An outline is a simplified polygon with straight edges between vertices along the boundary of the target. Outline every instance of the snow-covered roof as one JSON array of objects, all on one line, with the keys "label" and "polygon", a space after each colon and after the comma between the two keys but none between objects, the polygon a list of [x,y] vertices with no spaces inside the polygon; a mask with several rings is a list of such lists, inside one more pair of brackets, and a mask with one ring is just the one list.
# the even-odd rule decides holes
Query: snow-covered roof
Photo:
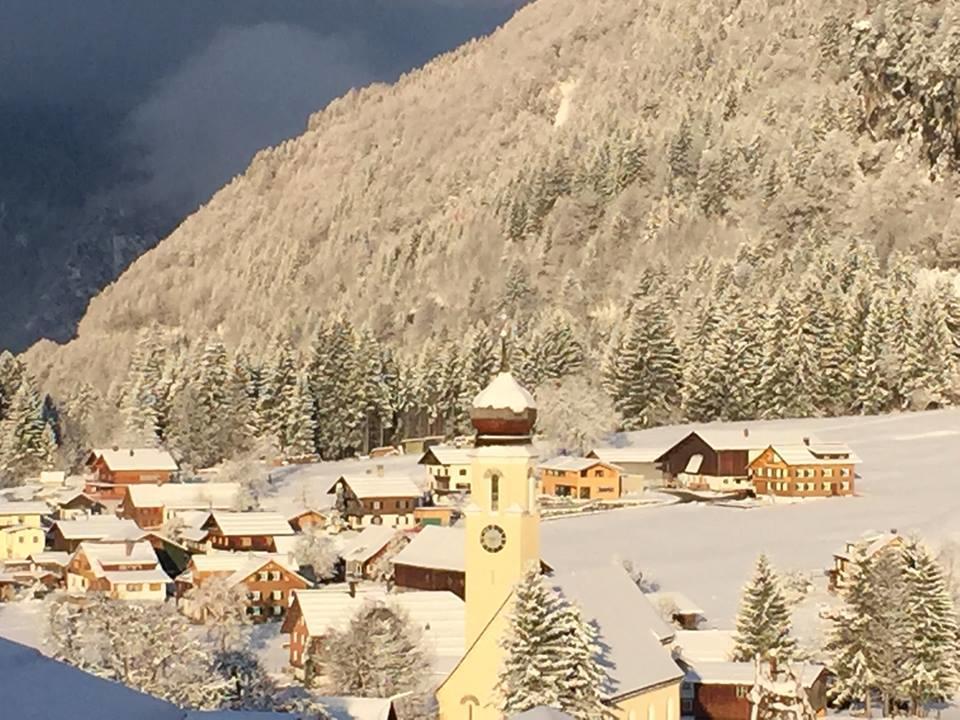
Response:
[{"label": "snow-covered roof", "polygon": [[163,507],[174,510],[228,509],[232,507],[239,491],[239,484],[230,482],[213,482],[209,483],[181,483],[130,485],[126,491],[133,507]]},{"label": "snow-covered roof", "polygon": [[339,630],[344,629],[366,600],[391,604],[406,612],[412,624],[422,632],[423,641],[435,673],[447,675],[462,658],[465,649],[464,602],[450,591],[419,591],[388,593],[381,585],[357,585],[354,596],[343,586],[331,586],[316,590],[294,591],[294,596],[303,616],[308,634],[312,637],[321,637],[332,629]]},{"label": "snow-covered roof", "polygon": [[358,499],[369,498],[417,498],[422,494],[420,489],[410,478],[400,476],[396,477],[372,475],[343,475],[328,489],[328,494],[336,493],[337,484],[341,482],[346,483]]},{"label": "snow-covered roof", "polygon": [[451,465],[468,465],[472,462],[473,452],[473,448],[460,448],[448,446],[438,446],[428,448],[417,463],[422,464],[426,464],[425,459],[431,455],[442,465],[446,466]]},{"label": "snow-covered roof", "polygon": [[117,449],[98,449],[93,451],[96,456],[102,459],[109,469],[115,471],[164,471],[173,472],[179,469],[177,463],[168,451],[157,448],[119,448]]},{"label": "snow-covered roof", "polygon": [[39,480],[42,485],[60,485],[64,484],[66,477],[66,473],[63,471],[41,471],[39,475]]},{"label": "snow-covered roof", "polygon": [[572,716],[556,708],[544,706],[538,706],[518,714],[511,717],[510,720],[572,720]]},{"label": "snow-covered roof", "polygon": [[38,651],[7,639],[0,637],[0,675],[3,679],[3,704],[4,716],[21,720],[49,720],[55,718],[68,718],[74,720],[183,720],[185,712],[169,703],[135,691],[118,683],[99,678],[43,655]]},{"label": "snow-covered roof", "polygon": [[666,604],[674,608],[677,614],[690,615],[703,615],[704,611],[684,594],[676,591],[660,591],[647,593],[646,596],[655,607],[659,608],[662,604]]},{"label": "snow-covered roof", "polygon": [[429,525],[423,527],[413,538],[393,559],[394,564],[425,568],[465,572],[465,533],[463,527],[446,527]]},{"label": "snow-covered roof", "polygon": [[342,558],[346,561],[353,561],[366,562],[379,552],[399,534],[397,530],[388,526],[380,525],[366,527],[354,537],[344,542],[340,552]]},{"label": "snow-covered roof", "polygon": [[104,515],[102,516],[94,516],[73,520],[59,520],[53,523],[53,527],[58,529],[65,539],[72,540],[116,540],[139,539],[144,533],[133,520],[119,518],[115,516]]},{"label": "snow-covered roof", "polygon": [[588,455],[612,464],[654,463],[665,450],[661,447],[654,448],[644,447],[625,447],[619,448],[609,447],[607,448],[595,448]]},{"label": "snow-covered roof", "polygon": [[870,558],[891,544],[903,540],[903,536],[895,531],[882,532],[868,531],[855,541],[847,544],[855,549],[851,552],[846,551],[837,553],[834,556],[844,559],[851,560],[858,556],[856,550],[860,550],[865,558]]},{"label": "snow-covered roof", "polygon": [[146,541],[134,542],[81,542],[74,554],[83,554],[89,562],[93,573],[98,577],[102,577],[107,572],[105,568],[115,565],[124,564],[157,565],[158,561],[156,553],[150,543]]},{"label": "snow-covered roof", "polygon": [[681,656],[685,660],[691,663],[706,662],[728,662],[732,656],[735,645],[735,631],[729,630],[713,629],[709,630],[676,630],[673,647]]},{"label": "snow-covered roof", "polygon": [[769,447],[786,465],[842,465],[857,464],[861,462],[860,458],[846,445],[842,443],[819,443],[815,445],[807,445],[803,443],[797,444],[774,444]]},{"label": "snow-covered roof", "polygon": [[660,684],[678,679],[683,675],[662,642],[674,637],[674,632],[661,618],[623,568],[612,564],[592,567],[588,569],[558,573],[548,581],[566,598],[579,606],[585,620],[594,622],[599,633],[599,640],[603,651],[602,662],[608,673],[603,694],[610,699]]},{"label": "snow-covered roof", "polygon": [[139,583],[143,584],[150,583],[170,583],[171,579],[163,570],[158,567],[145,570],[123,570],[107,571],[103,573],[103,577],[112,585],[134,583]]},{"label": "snow-covered roof", "polygon": [[379,698],[341,697],[320,697],[316,699],[327,709],[333,720],[388,720],[393,705],[392,700]]},{"label": "snow-covered roof", "polygon": [[275,553],[244,553],[220,551],[194,555],[191,559],[191,572],[204,573],[219,573],[225,575],[230,583],[238,583],[272,562],[299,577],[298,568],[292,565],[285,554]]},{"label": "snow-covered roof", "polygon": [[62,566],[66,566],[69,562],[70,554],[63,551],[45,551],[30,555],[28,559],[37,564],[54,564]]},{"label": "snow-covered roof", "polygon": [[776,444],[804,444],[804,437],[813,442],[820,442],[815,439],[796,431],[781,431],[764,429],[757,431],[746,428],[747,432],[742,429],[704,427],[693,431],[714,450],[761,450]]},{"label": "snow-covered roof", "polygon": [[49,506],[45,503],[41,502],[12,501],[10,502],[0,502],[0,516],[9,516],[44,515],[50,512]]},{"label": "snow-covered roof", "polygon": [[500,372],[487,387],[480,392],[474,399],[472,405],[473,409],[508,409],[515,413],[519,414],[529,409],[537,409],[536,402],[532,394],[516,381],[510,372]]},{"label": "snow-covered roof", "polygon": [[586,458],[570,456],[557,456],[540,464],[537,469],[546,470],[554,470],[568,472],[581,472],[597,465],[605,464],[610,465],[612,464],[597,458]]},{"label": "snow-covered roof", "polygon": [[[697,662],[687,670],[685,679],[689,682],[699,684],[752,686],[756,678],[756,669],[754,663],[750,662]],[[824,670],[824,666],[807,663],[791,665],[791,668],[806,689],[811,687]]]},{"label": "snow-covered roof", "polygon": [[210,513],[207,523],[214,522],[224,536],[274,536],[293,535],[295,532],[287,520],[282,514],[275,512],[237,512],[215,511]]}]

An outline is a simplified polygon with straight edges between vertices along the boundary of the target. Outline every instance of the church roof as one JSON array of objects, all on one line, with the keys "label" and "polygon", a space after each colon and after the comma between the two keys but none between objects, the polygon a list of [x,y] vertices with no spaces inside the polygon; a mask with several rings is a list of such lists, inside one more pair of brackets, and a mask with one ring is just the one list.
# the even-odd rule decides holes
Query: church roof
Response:
[{"label": "church roof", "polygon": [[615,699],[682,678],[682,672],[663,643],[671,638],[673,633],[657,614],[644,595],[623,569],[617,566],[611,565],[555,574],[550,582],[567,599],[579,607],[585,620],[593,622],[598,631],[601,650],[600,662],[607,674],[607,682],[603,692],[608,699]]},{"label": "church roof", "polygon": [[475,397],[472,405],[474,409],[508,409],[515,413],[520,414],[529,409],[535,410],[537,406],[532,394],[519,384],[510,372],[505,371],[499,373],[488,386]]}]

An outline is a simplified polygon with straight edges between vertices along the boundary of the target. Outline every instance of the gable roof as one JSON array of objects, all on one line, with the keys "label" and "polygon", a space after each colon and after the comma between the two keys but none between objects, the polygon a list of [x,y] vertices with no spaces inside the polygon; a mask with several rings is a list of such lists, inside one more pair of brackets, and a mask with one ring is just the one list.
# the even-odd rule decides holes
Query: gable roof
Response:
[{"label": "gable roof", "polygon": [[412,539],[393,559],[393,564],[434,569],[465,572],[466,539],[463,527],[447,527],[428,525],[415,534]]},{"label": "gable roof", "polygon": [[343,475],[330,488],[327,494],[333,494],[337,492],[337,486],[342,482],[346,484],[359,499],[366,498],[416,498],[421,496],[422,492],[413,481],[406,477],[396,477],[372,475]]},{"label": "gable roof", "polygon": [[5,715],[18,720],[48,720],[52,718],[67,718],[77,720],[182,720],[185,712],[171,704],[136,691],[115,682],[99,678],[60,662],[44,656],[38,651],[0,636],[0,675],[3,679],[4,691],[2,701]]},{"label": "gable roof", "polygon": [[461,465],[467,465],[472,462],[473,452],[473,448],[461,448],[437,445],[427,449],[418,461],[418,464]]},{"label": "gable roof", "polygon": [[40,502],[9,501],[7,502],[0,502],[0,516],[25,515],[44,515],[50,513],[50,508],[46,503]]},{"label": "gable roof", "polygon": [[548,580],[565,598],[579,606],[585,620],[593,622],[598,631],[601,648],[601,662],[607,674],[604,693],[609,700],[631,695],[641,690],[677,680],[683,677],[683,673],[673,660],[669,651],[662,643],[674,636],[674,631],[665,624],[627,573],[620,567],[611,565],[557,574]]},{"label": "gable roof", "polygon": [[282,514],[275,512],[233,512],[214,510],[202,526],[205,530],[215,524],[219,529],[223,536],[229,537],[236,536],[274,536],[292,535],[296,533]]},{"label": "gable roof", "polygon": [[655,607],[659,608],[661,603],[675,607],[677,613],[687,615],[703,615],[704,611],[684,594],[676,591],[658,591],[654,592],[646,593],[646,597]]},{"label": "gable roof", "polygon": [[126,490],[131,506],[140,508],[153,507],[163,507],[176,510],[228,509],[232,507],[239,492],[239,484],[230,482],[213,482],[205,483],[132,484]]},{"label": "gable roof", "polygon": [[605,465],[620,470],[609,463],[597,458],[587,458],[571,456],[557,456],[538,465],[538,469],[543,470],[553,470],[569,472],[581,472],[597,465]]},{"label": "gable roof", "polygon": [[[435,673],[446,675],[462,657],[465,649],[464,602],[453,593],[445,591],[419,591],[388,593],[381,585],[357,585],[354,596],[346,588],[331,586],[316,590],[294,591],[293,606],[301,612],[309,637],[321,637],[332,629],[343,630],[366,600],[383,602],[399,608],[407,614],[412,624],[421,631],[425,647]],[[289,632],[288,620],[284,620],[284,632]]]},{"label": "gable roof", "polygon": [[509,720],[573,720],[572,716],[562,711],[552,707],[544,706],[538,706],[513,716]]},{"label": "gable roof", "polygon": [[[691,665],[685,673],[685,679],[689,682],[702,684],[721,685],[733,685],[752,686],[756,678],[756,669],[754,663],[748,662],[729,662],[702,662]],[[791,668],[806,689],[809,689],[818,678],[825,670],[824,666],[810,663],[794,664]]]},{"label": "gable roof", "polygon": [[119,448],[117,449],[97,449],[92,452],[94,458],[102,459],[107,467],[113,471],[158,471],[175,472],[180,468],[172,455],[168,451],[157,448]]},{"label": "gable roof", "polygon": [[356,536],[345,541],[340,551],[340,556],[346,561],[353,561],[366,562],[382,550],[396,537],[400,534],[396,529],[383,525],[371,525],[360,531]]},{"label": "gable roof", "polygon": [[782,443],[768,446],[786,465],[839,465],[858,464],[862,461],[845,443],[820,443],[808,445],[803,443],[795,444],[786,444]]},{"label": "gable roof", "polygon": [[675,448],[693,436],[697,436],[715,451],[761,451],[774,444],[802,444],[805,436],[812,442],[820,442],[816,439],[795,431],[769,430],[763,429],[756,431],[746,428],[740,430],[727,427],[704,427],[690,432],[669,448],[661,453],[656,460],[661,461]]},{"label": "gable roof", "polygon": [[594,457],[609,463],[618,464],[643,463],[654,463],[663,452],[663,448],[621,447],[622,448],[610,447],[592,449],[587,456]]},{"label": "gable roof", "polygon": [[714,629],[710,630],[677,630],[673,644],[673,648],[685,661],[695,664],[699,662],[728,662],[733,655],[735,644],[735,630],[728,630]]},{"label": "gable roof", "polygon": [[365,698],[345,696],[341,697],[322,697],[316,698],[327,710],[333,720],[388,720],[393,708],[393,700],[384,698]]},{"label": "gable roof", "polygon": [[[126,564],[152,565],[156,567],[159,563],[156,553],[151,544],[145,540],[134,542],[81,542],[74,554],[74,557],[81,554],[90,562],[91,570],[96,577],[103,577],[109,572],[131,572],[129,571],[115,571],[106,569],[113,565]],[[165,577],[164,582],[169,582],[169,577]]]},{"label": "gable roof", "polygon": [[56,520],[51,527],[58,530],[66,540],[117,540],[138,539],[143,536],[143,532],[133,520],[119,518],[115,516],[90,516],[90,517],[74,520]]}]

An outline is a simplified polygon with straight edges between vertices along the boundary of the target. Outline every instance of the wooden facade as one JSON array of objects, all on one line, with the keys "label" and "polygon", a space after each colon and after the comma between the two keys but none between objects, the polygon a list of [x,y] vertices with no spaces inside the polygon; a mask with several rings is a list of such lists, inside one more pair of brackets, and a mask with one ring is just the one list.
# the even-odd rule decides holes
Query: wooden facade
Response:
[{"label": "wooden facade", "polygon": [[417,566],[394,563],[394,583],[399,588],[430,591],[450,591],[465,600],[465,571],[418,567]]},{"label": "wooden facade", "polygon": [[144,507],[138,507],[133,504],[130,494],[125,494],[121,503],[118,513],[121,517],[131,519],[141,528],[146,530],[157,529],[163,525],[164,519],[164,506]]},{"label": "wooden facade", "polygon": [[315,510],[305,510],[289,518],[289,522],[292,528],[298,532],[303,532],[313,527],[322,528],[326,527],[328,520],[327,515]]},{"label": "wooden facade", "polygon": [[135,469],[119,470],[112,468],[104,454],[92,453],[88,461],[88,469],[91,475],[84,488],[84,493],[102,500],[122,500],[126,493],[126,486],[133,484],[163,484],[170,481],[174,472],[166,468],[162,469],[143,467]]},{"label": "wooden facade", "polygon": [[608,499],[618,499],[621,495],[621,474],[619,468],[599,460],[589,460],[579,463],[585,467],[570,467],[543,465],[541,472],[541,494],[585,500]]},{"label": "wooden facade", "polygon": [[695,455],[699,455],[702,459],[696,474],[712,476],[748,477],[749,451],[745,449],[718,449],[712,447],[694,431],[658,458],[661,468],[669,480],[675,480],[681,474],[686,472],[691,460]]},{"label": "wooden facade", "polygon": [[788,463],[771,448],[767,448],[750,466],[755,492],[759,495],[770,495],[790,497],[824,497],[853,495],[855,491],[855,472],[853,463],[818,462],[817,458],[811,455],[810,461],[801,463]]},{"label": "wooden facade", "polygon": [[[753,682],[717,682],[713,681],[691,682],[688,677],[681,689],[681,711],[683,716],[699,720],[750,720],[752,707],[749,698]],[[827,704],[827,672],[825,668],[820,674],[806,689],[808,697],[814,710],[820,718],[825,716]]]}]

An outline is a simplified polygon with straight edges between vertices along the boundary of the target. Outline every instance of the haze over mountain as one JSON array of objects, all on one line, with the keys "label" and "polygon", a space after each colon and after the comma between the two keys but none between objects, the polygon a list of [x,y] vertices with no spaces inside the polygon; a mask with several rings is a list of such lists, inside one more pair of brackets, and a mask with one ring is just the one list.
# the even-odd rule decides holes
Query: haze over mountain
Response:
[{"label": "haze over mountain", "polygon": [[[248,168],[91,302],[76,340],[61,350],[44,344],[30,353],[34,366],[53,379],[84,378],[103,384],[119,370],[138,330],[153,323],[193,338],[214,330],[230,345],[265,344],[278,333],[305,340],[333,313],[410,348],[441,328],[456,332],[499,311],[508,278],[523,277],[544,307],[562,307],[599,332],[623,311],[625,297],[654,259],[681,267],[700,253],[730,256],[742,242],[763,240],[779,252],[808,237],[838,246],[858,239],[876,247],[883,262],[891,249],[922,245],[931,265],[955,267],[960,231],[954,176],[960,143],[952,96],[930,98],[930,76],[957,76],[954,2],[917,3],[914,21],[891,23],[901,4],[881,1],[869,15],[857,1],[677,0],[650,2],[538,0],[490,37],[446,54],[391,86],[377,85],[347,95],[311,118],[306,133],[258,154]],[[897,86],[897,72],[912,82]]]},{"label": "haze over mountain", "polygon": [[256,0],[161,5],[93,0],[82,3],[42,0],[0,6],[0,157],[0,252],[4,281],[0,287],[0,347],[19,351],[42,336],[69,339],[90,298],[247,164],[256,150],[302,132],[307,116],[353,86],[397,78],[399,74],[505,20],[521,0],[336,0],[269,3]]}]

